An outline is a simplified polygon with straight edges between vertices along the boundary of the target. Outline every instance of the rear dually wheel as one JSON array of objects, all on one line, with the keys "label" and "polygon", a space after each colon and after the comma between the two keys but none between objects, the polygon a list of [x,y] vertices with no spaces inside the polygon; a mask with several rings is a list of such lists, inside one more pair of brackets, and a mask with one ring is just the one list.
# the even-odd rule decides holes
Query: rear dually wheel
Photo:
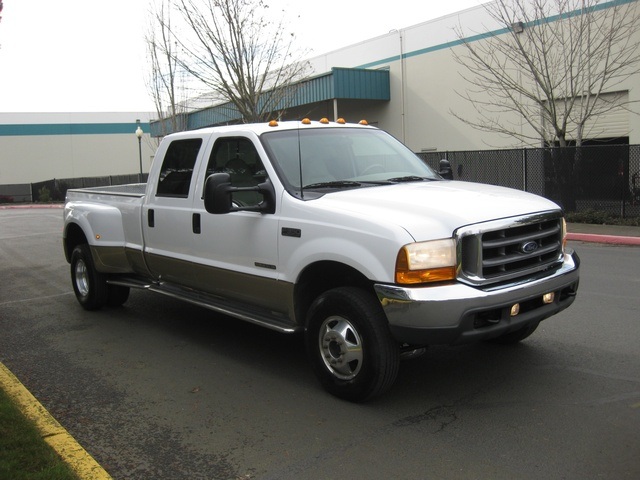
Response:
[{"label": "rear dually wheel", "polygon": [[87,310],[98,310],[105,306],[108,296],[108,290],[106,280],[104,275],[96,270],[89,246],[86,244],[82,244],[75,247],[71,256],[71,266],[70,270],[73,288],[77,299],[81,306]]}]

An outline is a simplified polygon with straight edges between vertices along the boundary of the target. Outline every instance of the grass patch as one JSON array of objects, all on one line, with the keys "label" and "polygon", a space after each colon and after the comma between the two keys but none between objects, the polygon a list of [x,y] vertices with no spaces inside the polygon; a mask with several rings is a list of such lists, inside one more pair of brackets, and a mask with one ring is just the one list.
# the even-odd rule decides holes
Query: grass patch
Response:
[{"label": "grass patch", "polygon": [[77,476],[47,443],[42,439],[38,430],[21,412],[17,406],[1,387],[0,390],[0,479],[23,480],[79,480]]}]

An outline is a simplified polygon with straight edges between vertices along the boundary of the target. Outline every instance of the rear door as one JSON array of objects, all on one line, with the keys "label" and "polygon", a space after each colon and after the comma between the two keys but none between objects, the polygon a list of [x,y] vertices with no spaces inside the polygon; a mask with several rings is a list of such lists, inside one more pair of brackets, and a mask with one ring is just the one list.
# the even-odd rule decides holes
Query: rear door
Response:
[{"label": "rear door", "polygon": [[156,278],[178,283],[183,283],[189,276],[189,263],[195,261],[193,253],[192,205],[196,178],[194,174],[198,160],[206,146],[204,136],[180,137],[170,142],[166,149],[159,174],[148,180],[155,182],[155,188],[149,191],[149,197],[143,209],[143,229],[145,241],[145,256],[149,269]]}]

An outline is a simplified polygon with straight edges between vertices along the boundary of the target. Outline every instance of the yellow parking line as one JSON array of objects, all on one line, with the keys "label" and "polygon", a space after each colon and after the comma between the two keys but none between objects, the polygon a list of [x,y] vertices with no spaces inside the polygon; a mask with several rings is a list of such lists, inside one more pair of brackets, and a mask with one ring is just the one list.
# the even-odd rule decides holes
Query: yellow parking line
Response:
[{"label": "yellow parking line", "polygon": [[34,423],[45,441],[52,447],[81,479],[102,480],[108,480],[112,478],[95,460],[50,414],[40,403],[4,365],[0,362],[0,386],[18,405],[23,414]]}]

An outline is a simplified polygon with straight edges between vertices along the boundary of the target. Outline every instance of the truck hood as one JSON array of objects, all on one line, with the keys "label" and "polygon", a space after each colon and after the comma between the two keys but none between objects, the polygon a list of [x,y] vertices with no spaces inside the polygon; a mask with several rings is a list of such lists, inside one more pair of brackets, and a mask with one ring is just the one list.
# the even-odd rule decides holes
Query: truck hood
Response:
[{"label": "truck hood", "polygon": [[557,204],[542,197],[517,190],[490,185],[456,181],[430,181],[361,188],[330,193],[314,201],[333,211],[364,218],[371,217],[377,222],[384,221],[398,225],[405,230],[417,241],[428,239],[451,237],[455,230],[466,225],[521,215],[561,209]]}]

